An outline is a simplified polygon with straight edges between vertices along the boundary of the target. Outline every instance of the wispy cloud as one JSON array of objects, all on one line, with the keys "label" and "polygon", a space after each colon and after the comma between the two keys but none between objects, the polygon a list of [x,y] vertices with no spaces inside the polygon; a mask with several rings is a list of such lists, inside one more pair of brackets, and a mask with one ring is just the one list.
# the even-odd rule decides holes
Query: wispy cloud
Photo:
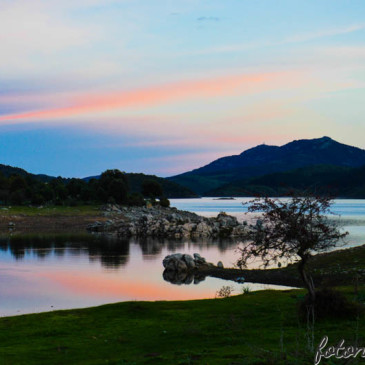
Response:
[{"label": "wispy cloud", "polygon": [[293,36],[289,37],[278,44],[298,43],[327,37],[336,36],[360,31],[365,29],[365,23],[363,24],[355,24],[342,27],[328,29],[315,31],[307,33],[300,34]]},{"label": "wispy cloud", "polygon": [[36,120],[64,118],[95,112],[109,111],[114,109],[151,106],[175,101],[221,96],[234,93],[239,89],[244,93],[246,92],[250,93],[258,85],[269,83],[270,88],[270,81],[276,80],[288,75],[288,72],[276,73],[243,74],[196,81],[184,81],[171,84],[142,89],[116,93],[93,94],[89,93],[82,94],[78,96],[72,105],[60,108],[53,108],[8,115],[4,115],[0,117],[0,122],[6,122],[20,120]]},{"label": "wispy cloud", "polygon": [[302,43],[318,39],[329,37],[342,35],[364,30],[365,28],[365,23],[363,24],[356,24],[335,28],[320,30],[294,35],[284,39],[265,42],[240,43],[238,44],[229,44],[202,49],[196,52],[197,54],[224,53],[239,52],[262,48],[293,44]]},{"label": "wispy cloud", "polygon": [[202,16],[197,18],[197,21],[202,22],[216,22],[220,21],[220,18],[216,16]]}]

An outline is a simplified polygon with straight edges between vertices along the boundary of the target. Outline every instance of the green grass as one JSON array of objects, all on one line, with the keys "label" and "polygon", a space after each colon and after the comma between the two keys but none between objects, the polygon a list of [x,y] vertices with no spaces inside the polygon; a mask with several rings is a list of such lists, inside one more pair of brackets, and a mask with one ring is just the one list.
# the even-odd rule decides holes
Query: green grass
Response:
[{"label": "green grass", "polygon": [[[352,285],[356,282],[365,286],[365,245],[338,250],[321,254],[315,255],[308,261],[308,270],[311,274],[318,285],[331,286],[336,285],[334,286],[344,285],[342,286]],[[297,269],[297,263],[281,269],[275,269],[287,275],[299,277]]]},{"label": "green grass", "polygon": [[96,215],[100,214],[100,206],[96,205],[87,205],[83,206],[78,206],[74,207],[66,206],[48,206],[40,207],[18,206],[0,206],[0,216],[12,216],[16,215],[31,216],[77,216],[92,215]]},{"label": "green grass", "polygon": [[[25,364],[29,365],[54,364],[170,364],[312,364],[314,355],[310,346],[312,331],[307,329],[307,324],[299,322],[296,308],[299,298],[303,296],[303,291],[295,290],[284,292],[268,291],[251,293],[223,299],[171,302],[127,302],[79,310],[70,310],[3,318],[0,319],[0,364],[8,365]],[[315,323],[313,344],[315,348],[324,334],[328,336],[332,345],[343,338],[350,344],[364,345],[365,327],[364,318],[355,320],[337,319]],[[321,364],[333,364],[337,363],[321,361]],[[349,288],[346,294],[351,295]]]}]

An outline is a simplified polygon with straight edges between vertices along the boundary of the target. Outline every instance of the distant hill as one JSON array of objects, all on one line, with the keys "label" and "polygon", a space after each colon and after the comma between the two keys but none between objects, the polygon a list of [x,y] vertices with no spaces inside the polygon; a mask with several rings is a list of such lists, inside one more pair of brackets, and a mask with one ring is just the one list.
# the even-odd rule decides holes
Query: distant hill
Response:
[{"label": "distant hill", "polygon": [[0,164],[0,171],[4,176],[8,177],[12,175],[19,175],[24,177],[29,176],[43,182],[47,182],[50,181],[56,177],[54,177],[42,174],[34,174],[30,173],[23,169],[6,165]]},{"label": "distant hill", "polygon": [[[145,180],[152,180],[156,181],[161,184],[164,193],[167,198],[192,198],[197,197],[197,194],[185,187],[177,183],[168,180],[164,178],[158,177],[154,175],[148,175],[141,173],[126,173],[128,180],[131,193],[132,192],[142,192],[142,185]],[[84,181],[88,181],[92,179],[99,179],[100,175],[82,178]]]},{"label": "distant hill", "polygon": [[333,196],[345,198],[365,198],[365,166],[357,168],[343,166],[323,165],[315,165],[284,172],[269,174],[254,178],[234,181],[206,193],[210,196],[251,196],[255,195],[284,196],[290,191],[299,191],[310,190],[319,194],[323,193],[332,194]]},{"label": "distant hill", "polygon": [[142,192],[142,183],[146,180],[154,180],[160,183],[162,187],[164,193],[167,198],[190,198],[197,197],[197,194],[193,192],[189,189],[175,182],[170,181],[164,178],[158,177],[154,175],[147,175],[140,173],[127,173],[127,175],[131,192]]},{"label": "distant hill", "polygon": [[303,167],[320,165],[352,167],[359,167],[365,165],[365,150],[339,143],[328,137],[306,140],[296,140],[285,145],[281,146],[271,146],[263,144],[247,150],[238,155],[229,156],[218,159],[205,166],[186,173],[175,176],[169,178],[169,180],[176,182],[192,190],[201,195],[211,195],[212,192],[226,191],[225,187],[233,183],[234,186],[239,186],[236,182],[241,182],[256,177],[279,172],[283,172]]},{"label": "distant hill", "polygon": [[[163,178],[152,175],[147,175],[140,173],[126,173],[129,183],[131,192],[141,192],[142,188],[141,187],[144,180],[154,180],[160,183],[167,198],[190,198],[197,197],[197,194],[185,187],[176,183]],[[24,177],[28,176],[42,182],[49,182],[57,177],[50,176],[43,174],[34,174],[30,173],[23,169],[6,165],[0,164],[0,171],[4,176],[8,177],[12,175],[19,175]],[[97,179],[101,176],[99,175],[95,176],[92,176],[81,179],[87,182],[93,178]],[[66,178],[60,179],[66,183],[72,179]]]}]

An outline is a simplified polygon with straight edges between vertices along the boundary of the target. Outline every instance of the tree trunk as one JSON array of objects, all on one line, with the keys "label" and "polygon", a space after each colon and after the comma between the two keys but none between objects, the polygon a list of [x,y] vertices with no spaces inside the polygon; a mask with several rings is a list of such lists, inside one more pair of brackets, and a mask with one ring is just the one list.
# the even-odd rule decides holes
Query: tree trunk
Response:
[{"label": "tree trunk", "polygon": [[306,271],[305,272],[305,267],[307,260],[306,258],[301,258],[301,261],[299,262],[298,269],[301,277],[303,281],[306,288],[307,288],[310,299],[310,300],[313,304],[315,301],[315,289],[312,278],[310,277],[308,277]]}]

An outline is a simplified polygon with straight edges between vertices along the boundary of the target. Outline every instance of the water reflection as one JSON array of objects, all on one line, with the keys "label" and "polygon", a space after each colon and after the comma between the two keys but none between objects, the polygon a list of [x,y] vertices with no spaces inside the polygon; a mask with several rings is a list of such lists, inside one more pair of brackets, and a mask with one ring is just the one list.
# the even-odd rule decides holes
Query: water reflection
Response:
[{"label": "water reflection", "polygon": [[210,248],[214,247],[217,253],[222,253],[231,248],[237,248],[238,242],[231,239],[210,240],[212,239],[182,241],[162,239],[147,238],[141,239],[117,239],[113,238],[87,234],[71,235],[62,234],[50,235],[28,234],[30,235],[0,235],[0,251],[8,252],[17,260],[22,260],[26,257],[32,257],[40,260],[44,260],[48,257],[53,256],[60,258],[64,256],[78,256],[87,254],[91,262],[99,260],[103,267],[117,269],[127,264],[130,256],[130,249],[131,245],[139,245],[144,260],[153,260],[160,256],[164,250],[174,252],[179,249],[184,250],[187,245],[199,251],[205,248]]},{"label": "water reflection", "polygon": [[[0,315],[11,315],[59,309],[77,308],[130,300],[180,300],[214,298],[217,291],[228,282],[208,276],[203,282],[200,277],[165,277],[168,281],[162,277],[163,268],[162,261],[165,256],[177,252],[192,254],[198,252],[210,262],[222,261],[225,267],[232,266],[237,259],[236,247],[238,242],[231,240],[207,240],[185,241],[146,239],[116,240],[85,234],[26,235],[13,234],[0,236]],[[265,285],[245,283],[253,290],[266,289]],[[230,282],[235,288],[235,294],[243,292],[240,284]],[[200,285],[171,285],[171,283],[188,283],[200,281]]]},{"label": "water reflection", "polygon": [[169,270],[164,270],[163,274],[163,278],[165,281],[175,285],[189,285],[193,283],[196,285],[200,283],[206,279],[206,276],[202,274],[198,273],[190,272],[175,271]]}]

